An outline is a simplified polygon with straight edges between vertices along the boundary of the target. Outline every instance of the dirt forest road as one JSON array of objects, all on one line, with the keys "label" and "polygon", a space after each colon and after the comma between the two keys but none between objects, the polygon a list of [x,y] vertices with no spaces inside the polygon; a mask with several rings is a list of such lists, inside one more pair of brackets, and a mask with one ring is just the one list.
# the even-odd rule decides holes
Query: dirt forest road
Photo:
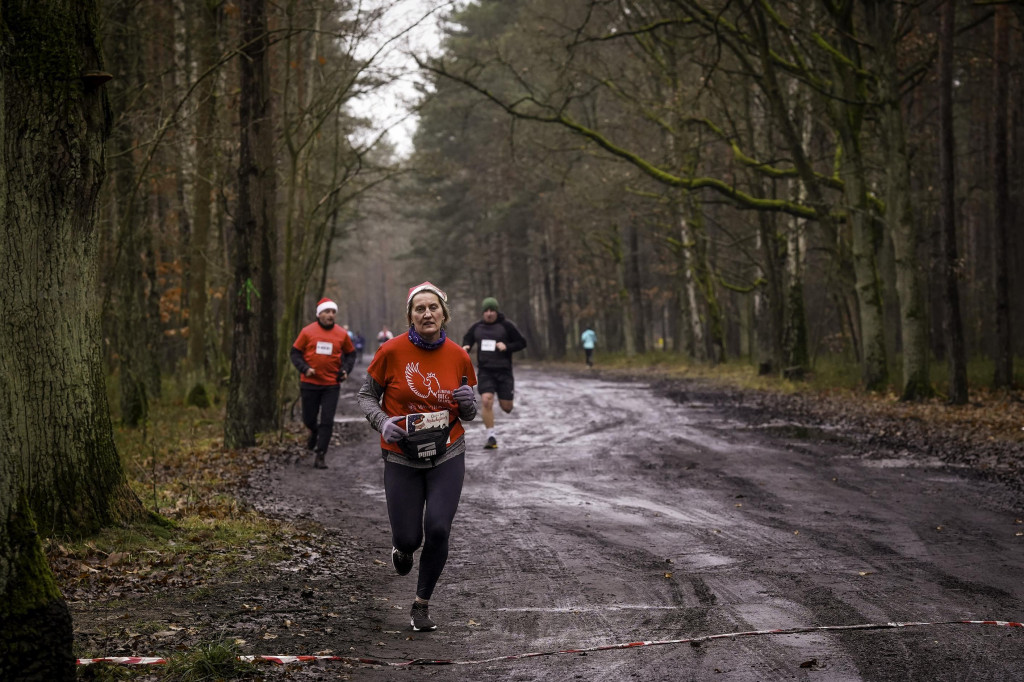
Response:
[{"label": "dirt forest road", "polygon": [[[515,413],[498,416],[500,449],[487,451],[480,422],[468,425],[467,476],[453,531],[448,565],[430,605],[439,630],[413,634],[407,618],[416,576],[395,577],[389,561],[390,541],[375,437],[345,395],[338,416],[343,443],[330,451],[328,472],[313,470],[308,455],[278,466],[255,483],[264,509],[302,514],[344,534],[354,557],[343,576],[321,576],[317,594],[349,610],[336,612],[333,633],[311,644],[344,656],[365,656],[396,662],[425,658],[470,661],[518,654],[769,629],[921,621],[1024,620],[1024,543],[1020,497],[1002,486],[913,458],[863,457],[837,439],[779,438],[778,431],[742,422],[721,407],[688,395],[663,396],[646,383],[603,380],[599,374],[554,374],[525,366],[518,369]],[[494,662],[404,669],[407,676],[437,680],[1005,680],[1024,679],[1024,629],[959,624],[856,631],[824,631],[717,639],[700,645],[674,644]],[[394,680],[395,668],[323,662],[304,669],[300,678]]]}]

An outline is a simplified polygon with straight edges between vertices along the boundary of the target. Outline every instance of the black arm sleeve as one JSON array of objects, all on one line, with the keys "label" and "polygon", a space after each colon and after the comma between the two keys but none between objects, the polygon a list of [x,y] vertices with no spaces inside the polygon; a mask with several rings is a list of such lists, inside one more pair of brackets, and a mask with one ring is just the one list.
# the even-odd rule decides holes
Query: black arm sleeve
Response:
[{"label": "black arm sleeve", "polygon": [[471,350],[475,341],[475,328],[478,323],[474,323],[467,331],[463,338],[461,346],[469,346]]},{"label": "black arm sleeve", "polygon": [[309,365],[305,361],[301,350],[293,346],[290,351],[290,359],[292,363],[302,375],[309,369]]},{"label": "black arm sleeve", "polygon": [[341,363],[343,371],[348,375],[350,375],[355,365],[357,356],[357,352],[343,354]]},{"label": "black arm sleeve", "polygon": [[506,329],[508,336],[505,343],[506,347],[506,352],[510,353],[526,349],[527,343],[525,339],[514,324],[507,320],[503,322]]}]

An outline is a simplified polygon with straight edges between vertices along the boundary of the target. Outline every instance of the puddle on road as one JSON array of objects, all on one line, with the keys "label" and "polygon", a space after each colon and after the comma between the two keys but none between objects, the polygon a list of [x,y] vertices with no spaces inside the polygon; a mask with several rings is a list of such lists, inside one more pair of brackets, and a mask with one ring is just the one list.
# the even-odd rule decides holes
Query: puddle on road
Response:
[{"label": "puddle on road", "polygon": [[856,459],[862,462],[865,467],[881,469],[922,468],[941,468],[951,466],[937,458],[918,459],[904,458],[867,458],[854,456],[850,456],[843,459]]},{"label": "puddle on road", "polygon": [[[540,377],[530,373],[518,384],[516,408],[511,415],[498,413],[496,422],[500,441],[505,436],[510,447],[558,447],[558,457],[567,459],[580,455],[592,456],[597,451],[614,452],[618,450],[632,452],[661,443],[685,441],[689,446],[712,452],[734,453],[737,446],[707,431],[708,415],[702,405],[682,404],[654,395],[647,383],[612,383],[583,379],[562,380]],[[726,424],[721,433],[726,434],[735,427]]]},{"label": "puddle on road", "polygon": [[597,613],[619,611],[653,611],[660,610],[664,611],[683,610],[689,610],[689,606],[681,605],[644,604],[632,604],[628,605],[585,605],[542,607],[505,607],[495,608],[494,611],[502,612],[521,613]]}]

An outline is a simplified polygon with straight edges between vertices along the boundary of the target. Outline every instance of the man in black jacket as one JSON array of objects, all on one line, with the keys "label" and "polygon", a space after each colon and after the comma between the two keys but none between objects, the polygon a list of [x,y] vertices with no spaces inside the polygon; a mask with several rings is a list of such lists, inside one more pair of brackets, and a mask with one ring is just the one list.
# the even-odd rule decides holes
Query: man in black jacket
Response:
[{"label": "man in black jacket", "polygon": [[486,449],[498,448],[494,426],[494,398],[496,392],[501,409],[509,414],[514,408],[514,380],[512,370],[512,353],[524,349],[527,343],[516,326],[500,312],[497,300],[491,296],[482,301],[482,319],[473,324],[464,336],[462,346],[468,353],[474,345],[478,345],[477,366],[478,389],[481,396],[481,413],[487,433]]}]

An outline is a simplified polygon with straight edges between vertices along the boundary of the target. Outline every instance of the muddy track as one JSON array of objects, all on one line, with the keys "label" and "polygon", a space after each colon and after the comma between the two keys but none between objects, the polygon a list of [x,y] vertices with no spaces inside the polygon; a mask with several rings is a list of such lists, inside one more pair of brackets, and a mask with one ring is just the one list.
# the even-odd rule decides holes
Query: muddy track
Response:
[{"label": "muddy track", "polygon": [[[517,370],[517,406],[512,416],[498,415],[500,449],[487,452],[480,424],[469,424],[466,485],[453,532],[449,562],[432,601],[431,613],[442,627],[434,633],[412,633],[407,620],[416,576],[395,577],[388,561],[390,543],[375,436],[344,394],[339,409],[339,444],[329,452],[327,473],[314,470],[306,454],[280,460],[253,477],[253,500],[266,512],[323,523],[348,550],[335,572],[296,574],[293,581],[313,594],[306,613],[295,607],[293,615],[307,625],[303,639],[284,636],[275,642],[276,653],[330,652],[399,662],[419,658],[474,660],[523,653],[764,629],[903,621],[1024,620],[1024,545],[1019,498],[1005,486],[909,453],[867,457],[839,433],[816,439],[805,429],[780,430],[715,401],[714,394],[569,374],[552,374],[524,367]],[[698,646],[670,645],[464,666],[431,667],[414,673],[440,680],[625,680],[908,680],[1015,679],[1024,672],[1024,630],[983,626],[946,625],[895,630],[802,633],[719,640]],[[326,662],[280,673],[292,678],[392,679],[394,669]]]}]

